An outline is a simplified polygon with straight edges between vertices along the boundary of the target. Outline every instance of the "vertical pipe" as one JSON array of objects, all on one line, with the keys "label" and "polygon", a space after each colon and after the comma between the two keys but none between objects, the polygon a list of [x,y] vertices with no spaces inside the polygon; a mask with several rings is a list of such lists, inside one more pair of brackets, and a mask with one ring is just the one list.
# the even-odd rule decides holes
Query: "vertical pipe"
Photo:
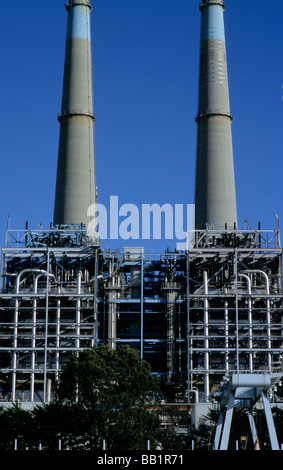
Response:
[{"label": "vertical pipe", "polygon": [[253,369],[253,360],[252,353],[251,351],[253,346],[252,331],[252,310],[251,289],[251,281],[249,277],[245,274],[241,273],[239,273],[239,277],[243,277],[246,281],[247,282],[248,302],[248,329],[249,327],[248,334],[248,338],[249,358],[249,369],[252,373]]},{"label": "vertical pipe", "polygon": [[172,278],[167,282],[166,280],[167,294],[167,349],[167,371],[168,379],[171,380],[176,373],[176,343],[177,333],[176,335],[177,327],[176,302],[178,291],[174,282]]},{"label": "vertical pipe", "polygon": [[144,280],[144,256],[142,252],[141,255],[141,295],[140,293],[141,316],[141,359],[143,359],[143,355],[144,339],[144,306],[143,304],[144,288],[143,284]]},{"label": "vertical pipe", "polygon": [[247,273],[256,273],[260,274],[264,277],[265,281],[266,299],[266,318],[267,340],[267,346],[268,354],[267,352],[268,364],[268,369],[270,372],[272,368],[271,351],[271,326],[270,305],[270,299],[269,297],[270,293],[270,289],[269,278],[267,274],[264,271],[255,269],[256,270],[246,270],[242,272]]},{"label": "vertical pipe", "polygon": [[30,390],[30,399],[33,403],[34,399],[34,385],[35,371],[35,362],[36,334],[36,319],[37,313],[36,315],[37,309],[37,301],[36,297],[34,297],[33,302],[32,324],[32,340],[31,344],[32,348],[31,355],[31,369]]},{"label": "vertical pipe", "polygon": [[[39,273],[38,277],[43,274],[46,274],[46,271],[38,269],[25,269],[19,273],[16,278],[16,294],[14,310],[14,332],[13,341],[12,364],[12,387],[11,391],[12,401],[15,401],[16,395],[16,376],[17,363],[18,331],[19,309],[19,297],[21,281],[21,278],[26,272]],[[32,370],[31,375],[31,387],[30,389],[31,393],[31,397],[34,397],[34,359],[33,352],[32,350],[31,367]],[[33,307],[33,321],[36,305],[36,303]],[[37,281],[36,279],[34,289],[36,292],[37,286]],[[32,327],[32,335],[34,332],[34,324]],[[32,340],[32,345],[35,345],[33,338]]]},{"label": "vertical pipe", "polygon": [[191,359],[190,338],[190,290],[189,279],[190,281],[189,273],[190,269],[189,250],[187,250],[186,255],[186,262],[187,280],[186,278],[187,283],[186,288],[187,286],[186,298],[187,296],[187,323],[186,327],[187,329],[186,333],[187,345],[187,378],[188,386],[187,390],[188,394],[188,404],[192,403],[191,402],[190,392],[192,387],[191,365]]},{"label": "vertical pipe", "polygon": [[60,335],[61,315],[61,301],[58,297],[57,299],[56,318],[56,346],[55,359],[56,379],[58,379],[60,367],[60,354],[59,350],[60,344]]},{"label": "vertical pipe", "polygon": [[238,326],[239,322],[238,298],[238,281],[237,283],[238,277],[238,251],[239,250],[235,249],[234,256],[234,276],[235,298],[235,365],[236,373],[240,372],[239,371],[240,366],[239,361],[239,330]]},{"label": "vertical pipe", "polygon": [[229,370],[229,350],[228,352],[229,346],[229,325],[228,306],[228,302],[226,299],[224,302],[224,326],[225,330],[224,334],[225,338],[225,372],[228,372]]},{"label": "vertical pipe", "polygon": [[[116,348],[117,334],[116,329],[117,331],[117,305],[116,301],[117,295],[117,291],[116,287],[118,286],[116,282],[116,277],[114,267],[114,258],[112,264],[110,261],[110,269],[109,267],[110,273],[109,289],[108,300],[109,304],[108,309],[108,342],[111,349],[115,350]],[[119,278],[117,276],[117,283]]]},{"label": "vertical pipe", "polygon": [[[15,298],[14,315],[14,327],[13,342],[12,363],[12,382],[11,397],[11,401],[15,403],[16,395],[16,377],[17,359],[17,355],[18,333],[18,322],[19,310],[18,312],[19,306],[19,301],[18,297]],[[18,291],[16,294],[18,295]]]},{"label": "vertical pipe", "polygon": [[[36,329],[37,307],[37,299],[38,298],[34,297],[33,302],[32,326],[32,342],[31,363],[31,373],[30,394],[30,400],[34,402],[35,382],[34,384],[35,374],[35,362],[36,334]],[[40,275],[39,275],[35,277],[34,286],[34,295],[38,294],[37,293],[38,279]]]},{"label": "vertical pipe", "polygon": [[94,330],[93,335],[92,346],[96,346],[97,345],[98,337],[98,310],[97,306],[98,306],[97,300],[98,290],[98,283],[99,263],[99,257],[98,252],[99,251],[95,250],[95,263],[94,290]]},{"label": "vertical pipe", "polygon": [[47,248],[47,271],[46,290],[45,303],[46,301],[45,312],[45,328],[44,349],[44,370],[43,375],[44,379],[43,392],[43,401],[47,403],[47,374],[48,352],[48,341],[49,335],[48,335],[49,313],[49,279],[50,271],[50,248]]},{"label": "vertical pipe", "polygon": [[209,350],[208,352],[209,346],[209,326],[208,328],[209,323],[208,308],[209,308],[208,299],[208,287],[207,272],[203,270],[203,278],[204,300],[204,351],[205,349],[204,356],[204,364],[205,374],[204,385],[205,401],[208,401],[209,393]]},{"label": "vertical pipe", "polygon": [[81,291],[81,285],[82,273],[80,270],[77,274],[77,290],[76,309],[76,327],[75,342],[75,346],[76,350],[78,350],[80,346],[80,333],[81,313],[81,297],[80,299]]},{"label": "vertical pipe", "polygon": [[[30,387],[31,401],[34,401],[34,389],[35,385],[34,381],[35,377],[35,359],[36,337],[36,332],[37,310],[37,299],[38,298],[34,297],[33,302],[33,307],[32,328],[32,342],[31,363],[31,380]],[[35,297],[38,292],[38,281],[41,276],[46,276],[47,273],[44,272],[37,275],[34,282],[34,293]]]}]

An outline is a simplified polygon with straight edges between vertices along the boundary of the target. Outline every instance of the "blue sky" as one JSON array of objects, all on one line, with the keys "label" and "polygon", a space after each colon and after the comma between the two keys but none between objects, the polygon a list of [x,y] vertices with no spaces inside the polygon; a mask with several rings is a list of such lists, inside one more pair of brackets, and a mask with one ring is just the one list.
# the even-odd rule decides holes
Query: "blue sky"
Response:
[{"label": "blue sky", "polygon": [[[193,204],[196,145],[196,129],[195,116],[197,112],[200,24],[199,0],[94,0],[92,16],[93,63],[96,171],[99,202],[108,205],[110,195],[118,195],[120,204],[131,203],[139,207],[145,203]],[[36,228],[40,222],[47,229],[52,222],[59,132],[57,116],[60,112],[67,18],[64,0],[5,2],[1,0],[0,34],[1,38],[1,130],[0,241],[4,243],[8,215],[11,214],[11,229],[24,229],[27,219],[30,228]],[[231,110],[234,120],[232,126],[239,228],[243,228],[246,218],[251,228],[256,228],[259,220],[263,229],[275,229],[275,213],[283,226],[282,118],[283,112],[283,75],[282,44],[283,0],[226,0],[225,23]],[[128,245],[123,241],[114,241],[111,247]],[[158,244],[162,248],[172,245],[165,240]]]}]

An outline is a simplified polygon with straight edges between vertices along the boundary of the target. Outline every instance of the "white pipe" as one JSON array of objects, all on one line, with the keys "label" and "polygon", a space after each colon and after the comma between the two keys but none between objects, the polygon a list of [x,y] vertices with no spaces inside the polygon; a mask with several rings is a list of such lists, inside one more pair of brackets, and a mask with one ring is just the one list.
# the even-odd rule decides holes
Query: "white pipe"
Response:
[{"label": "white pipe", "polygon": [[47,402],[49,403],[51,401],[51,397],[52,383],[51,379],[49,378],[47,381]]},{"label": "white pipe", "polygon": [[195,403],[198,403],[199,401],[199,393],[197,388],[193,388],[189,390],[191,391],[190,392],[195,394]]},{"label": "white pipe", "polygon": [[[206,351],[209,347],[209,334],[208,321],[209,323],[208,314],[208,298],[206,297],[208,294],[208,285],[207,272],[203,270],[203,282],[204,296],[205,294],[204,301],[204,347]],[[204,354],[204,359],[205,377],[204,390],[205,396],[205,400],[208,401],[209,393],[209,372],[208,374],[209,366],[209,353],[207,350]]]},{"label": "white pipe", "polygon": [[76,330],[75,347],[78,348],[80,347],[80,331],[81,311],[81,301],[80,297],[81,291],[81,286],[82,272],[78,270],[77,279],[77,291],[76,310]]},{"label": "white pipe", "polygon": [[[18,296],[15,300],[14,315],[14,335],[13,346],[14,348],[12,360],[12,401],[15,401],[16,395],[16,378],[17,356],[18,332],[19,303]],[[18,295],[20,292],[21,278],[24,274],[29,273],[39,274],[35,277],[34,285],[34,293],[37,294],[38,281],[39,277],[43,275],[47,275],[47,271],[39,269],[25,269],[16,275],[16,294]],[[31,367],[32,371],[31,374],[30,395],[31,401],[34,401],[34,381],[35,359],[35,351],[32,351],[31,360]],[[36,298],[34,298],[33,305],[32,330],[32,348],[35,348],[36,320],[36,311],[37,303]],[[53,276],[55,278],[53,274],[49,274],[49,276]]]},{"label": "white pipe", "polygon": [[47,274],[47,271],[38,269],[25,269],[19,273],[16,278],[16,292],[18,295],[20,288],[20,283],[21,285],[20,279],[22,275],[29,272],[30,273],[34,273]]},{"label": "white pipe", "polygon": [[[270,291],[269,278],[267,274],[264,271],[260,270],[244,270],[243,273],[258,273],[262,275],[265,279],[265,287],[267,296],[268,296],[266,300],[266,312],[267,319],[266,317],[267,325],[267,348],[271,350],[271,336],[270,315],[270,301],[269,297]],[[268,370],[271,370],[271,353],[268,353]]]},{"label": "white pipe", "polygon": [[[248,315],[249,333],[248,337],[249,343],[249,349],[252,349],[253,342],[252,339],[252,311],[251,290],[251,281],[248,275],[247,275],[243,273],[238,273],[238,277],[243,277],[247,282],[247,289],[249,297],[248,300]],[[253,369],[253,359],[251,351],[249,354],[249,368],[251,372]]]},{"label": "white pipe", "polygon": [[[37,299],[38,298],[34,297],[33,302],[33,307],[32,330],[32,343],[31,364],[31,371],[30,394],[30,400],[34,402],[34,389],[35,367],[35,358],[36,336],[36,327],[37,305]],[[38,294],[38,281],[40,277],[49,275],[49,277],[53,277],[55,280],[55,276],[52,274],[48,274],[47,271],[41,270],[36,270],[41,272],[35,277],[34,284],[34,294]]]},{"label": "white pipe", "polygon": [[108,338],[110,347],[112,350],[116,350],[117,329],[116,318],[116,291],[115,287],[117,287],[115,273],[113,268],[112,270],[112,266],[110,263],[110,272],[109,270],[110,277],[109,286],[112,285],[109,289],[109,295],[108,299],[109,303],[108,312]]},{"label": "white pipe", "polygon": [[11,400],[14,402],[16,398],[16,375],[17,359],[17,355],[16,348],[17,350],[18,332],[18,310],[19,302],[18,298],[15,299],[14,314],[14,326],[13,343],[13,347],[14,349],[12,355],[12,377]]},{"label": "white pipe", "polygon": [[[61,311],[61,300],[57,298],[56,320],[56,348],[58,348],[59,348],[60,344],[60,331]],[[55,359],[56,377],[56,381],[58,378],[58,374],[60,362],[59,359],[59,354],[58,349],[57,349],[55,353],[56,361]]]},{"label": "white pipe", "polygon": [[225,332],[224,330],[225,338],[225,369],[227,373],[229,370],[229,354],[228,350],[229,346],[229,326],[228,307],[228,302],[226,299],[224,302],[224,316]]}]

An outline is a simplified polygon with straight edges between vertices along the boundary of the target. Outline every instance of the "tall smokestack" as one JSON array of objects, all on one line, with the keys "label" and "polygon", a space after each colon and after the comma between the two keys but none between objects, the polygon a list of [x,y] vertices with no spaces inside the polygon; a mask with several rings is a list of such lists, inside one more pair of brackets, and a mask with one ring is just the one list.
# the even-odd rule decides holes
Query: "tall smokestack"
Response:
[{"label": "tall smokestack", "polygon": [[230,112],[224,24],[223,12],[225,8],[222,0],[202,0],[200,7],[202,16],[201,23],[201,41],[200,64],[198,113],[196,120],[198,125],[197,152],[195,195],[195,229],[201,229],[214,223],[214,228],[218,229],[226,226],[233,227],[237,222],[235,187],[231,127],[232,118]]},{"label": "tall smokestack", "polygon": [[62,102],[61,113],[58,119],[60,123],[60,131],[54,215],[53,224],[88,224],[89,220],[87,213],[89,206],[95,203],[95,177],[94,154],[94,125],[92,79],[92,70],[90,14],[91,9],[90,0],[70,0],[66,6],[68,17]]}]

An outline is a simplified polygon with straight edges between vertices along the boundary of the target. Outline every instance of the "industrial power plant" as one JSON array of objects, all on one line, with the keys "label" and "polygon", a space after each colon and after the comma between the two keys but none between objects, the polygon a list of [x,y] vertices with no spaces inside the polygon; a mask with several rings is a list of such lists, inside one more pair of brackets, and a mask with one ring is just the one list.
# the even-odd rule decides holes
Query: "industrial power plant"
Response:
[{"label": "industrial power plant", "polygon": [[[96,345],[108,344],[113,350],[127,344],[138,350],[141,358],[149,362],[153,373],[163,381],[167,403],[186,404],[196,413],[199,405],[219,405],[223,417],[234,407],[238,392],[259,390],[265,406],[273,448],[278,448],[272,420],[268,412],[270,392],[283,375],[282,363],[283,339],[282,251],[278,227],[269,230],[238,228],[231,125],[233,120],[230,109],[225,37],[223,0],[202,0],[200,7],[201,34],[198,107],[196,118],[197,134],[195,188],[195,215],[194,228],[187,231],[187,243],[184,249],[148,254],[143,247],[126,246],[120,251],[105,250],[99,238],[99,230],[89,230],[99,198],[96,193],[93,93],[92,87],[91,0],[70,0],[66,7],[68,20],[61,111],[59,115],[60,131],[53,221],[48,229],[32,229],[27,225],[16,232],[8,230],[6,244],[1,250],[0,333],[0,383],[3,403],[47,403],[53,400],[54,387],[62,368],[73,354]],[[216,448],[228,446],[220,438],[221,420],[215,442]]]}]

